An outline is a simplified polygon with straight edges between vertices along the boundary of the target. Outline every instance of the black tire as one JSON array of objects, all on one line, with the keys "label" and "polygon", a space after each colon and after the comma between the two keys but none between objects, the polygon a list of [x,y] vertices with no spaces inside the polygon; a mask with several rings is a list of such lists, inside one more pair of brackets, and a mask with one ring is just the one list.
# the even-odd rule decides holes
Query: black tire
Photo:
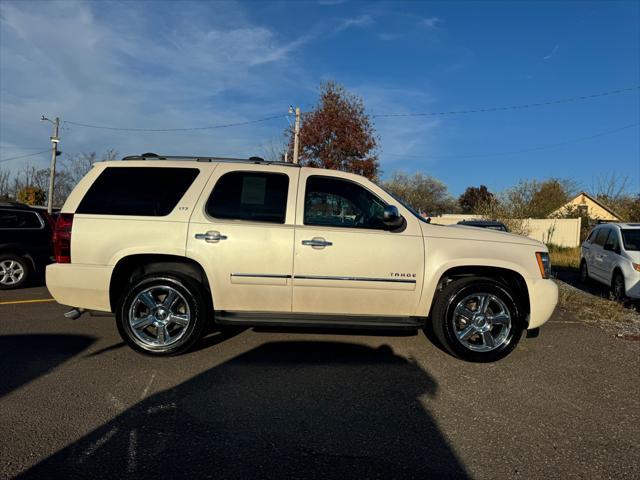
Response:
[{"label": "black tire", "polygon": [[580,269],[579,273],[580,277],[580,282],[584,284],[585,284],[589,283],[590,277],[589,278],[588,268],[587,264],[585,260],[582,260],[580,264]]},{"label": "black tire", "polygon": [[624,277],[620,271],[616,270],[613,275],[612,280],[611,289],[613,297],[615,301],[623,301],[626,297],[626,291]]},{"label": "black tire", "polygon": [[[0,254],[0,290],[6,290],[20,288],[26,286],[30,278],[32,271],[30,261],[26,258],[13,254]],[[19,278],[18,277],[18,272],[21,272]]]},{"label": "black tire", "polygon": [[[122,297],[118,303],[116,314],[116,321],[119,332],[122,338],[130,347],[139,352],[154,356],[169,356],[184,353],[194,346],[203,336],[207,322],[207,310],[202,287],[197,282],[188,277],[175,273],[154,273],[136,280]],[[179,294],[176,301],[178,306],[188,317],[188,324],[183,327],[176,323],[171,323],[171,315],[163,321],[167,322],[165,332],[169,331],[177,339],[166,345],[153,345],[140,337],[151,337],[159,334],[155,321],[143,329],[138,329],[139,334],[135,334],[129,318],[135,318],[131,313],[141,308],[148,308],[150,317],[157,321],[160,315],[157,309],[153,315],[145,302],[141,302],[139,295],[145,292],[151,293],[152,298],[158,298],[158,309],[162,298],[156,292],[168,292],[173,291]],[[164,315],[168,309],[171,314],[171,307],[166,308],[162,307]]]},{"label": "black tire", "polygon": [[[519,307],[509,287],[490,278],[476,277],[467,277],[452,282],[445,286],[435,299],[431,317],[434,333],[437,339],[445,349],[453,355],[464,360],[474,362],[491,362],[503,358],[513,351],[520,339],[525,326]],[[496,347],[488,351],[477,351],[465,345],[456,334],[456,328],[462,320],[454,311],[460,302],[475,294],[481,295],[485,294],[499,300],[502,306],[492,299],[487,303],[506,309],[511,319],[509,328],[498,325],[487,324],[490,333],[494,332],[499,333],[498,337],[504,336]],[[467,343],[478,342],[473,348],[485,348],[483,333],[473,333]]]}]

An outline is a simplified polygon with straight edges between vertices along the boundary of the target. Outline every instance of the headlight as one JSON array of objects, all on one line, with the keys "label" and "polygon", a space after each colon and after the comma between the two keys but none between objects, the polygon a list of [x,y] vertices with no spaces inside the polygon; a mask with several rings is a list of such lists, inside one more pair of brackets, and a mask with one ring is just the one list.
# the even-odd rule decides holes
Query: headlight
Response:
[{"label": "headlight", "polygon": [[551,277],[551,264],[548,252],[536,252],[536,257],[542,278],[546,279]]}]

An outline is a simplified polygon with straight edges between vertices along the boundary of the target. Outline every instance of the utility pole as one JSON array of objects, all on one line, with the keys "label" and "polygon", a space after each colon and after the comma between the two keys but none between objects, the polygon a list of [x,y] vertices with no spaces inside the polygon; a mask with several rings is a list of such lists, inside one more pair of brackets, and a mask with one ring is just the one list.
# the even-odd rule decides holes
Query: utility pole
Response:
[{"label": "utility pole", "polygon": [[295,121],[294,140],[293,161],[294,165],[298,163],[299,152],[300,134],[300,108],[296,106],[295,111]]},{"label": "utility pole", "polygon": [[55,177],[56,161],[58,152],[59,136],[59,117],[56,117],[54,121],[47,118],[43,115],[41,119],[43,121],[49,121],[53,126],[53,134],[50,138],[52,145],[52,155],[51,160],[49,184],[47,208],[47,213],[52,214],[53,195],[55,183]]}]

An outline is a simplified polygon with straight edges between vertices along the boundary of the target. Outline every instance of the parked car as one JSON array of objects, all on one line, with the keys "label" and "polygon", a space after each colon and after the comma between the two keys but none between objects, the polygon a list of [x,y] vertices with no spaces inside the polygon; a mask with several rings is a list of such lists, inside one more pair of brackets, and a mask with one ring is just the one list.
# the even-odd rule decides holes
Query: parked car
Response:
[{"label": "parked car", "polygon": [[45,210],[14,202],[0,202],[0,289],[10,289],[25,286],[34,275],[44,273],[45,266],[53,261],[53,245],[52,240],[53,220]]},{"label": "parked car", "polygon": [[124,341],[136,350],[153,355],[169,355],[187,351],[202,336],[207,318],[221,325],[392,328],[422,329],[429,319],[438,339],[452,354],[471,361],[491,361],[505,356],[514,349],[524,330],[540,327],[551,315],[557,302],[558,288],[550,278],[548,249],[538,241],[501,232],[429,224],[371,181],[358,175],[285,163],[207,158],[167,157],[147,154],[96,164],[72,192],[61,211],[55,229],[55,263],[47,268],[47,286],[57,302],[74,307],[67,315],[75,319],[85,310],[115,312],[118,329]]},{"label": "parked car", "polygon": [[614,297],[619,300],[628,297],[632,299],[640,299],[640,223],[605,223],[597,226],[593,229],[581,247],[580,278],[584,283],[591,279],[610,287]]},{"label": "parked car", "polygon": [[480,220],[463,220],[457,223],[461,225],[474,227],[485,228],[499,231],[508,232],[507,226],[502,223],[498,221]]}]

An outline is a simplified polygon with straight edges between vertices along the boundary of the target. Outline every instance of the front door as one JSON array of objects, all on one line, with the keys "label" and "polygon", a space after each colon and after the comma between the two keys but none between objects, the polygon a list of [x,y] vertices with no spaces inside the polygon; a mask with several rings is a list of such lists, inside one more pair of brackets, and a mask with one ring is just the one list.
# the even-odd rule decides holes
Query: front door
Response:
[{"label": "front door", "polygon": [[602,272],[604,281],[611,282],[613,275],[613,271],[617,264],[620,248],[620,242],[618,236],[618,231],[614,228],[610,228],[608,236],[603,247],[602,256]]},{"label": "front door", "polygon": [[336,176],[305,171],[300,175],[294,247],[293,298],[292,312],[299,313],[341,314],[391,316],[414,315],[423,280],[424,248],[419,221],[412,217],[406,218],[405,230],[393,232],[386,229],[382,221],[382,212],[387,202],[383,199],[384,193],[373,184],[367,184],[367,188],[357,182]]},{"label": "front door", "polygon": [[590,276],[591,276],[600,281],[604,282],[608,282],[604,269],[604,254],[606,253],[603,248],[609,233],[609,228],[603,227],[598,230],[594,240],[589,251],[589,255],[591,260],[588,264]]},{"label": "front door", "polygon": [[187,255],[204,266],[212,292],[214,308],[218,311],[271,312],[290,312],[292,293],[291,281],[293,254],[295,204],[299,168],[271,165],[262,169],[243,170],[238,164],[221,163],[215,169],[191,218],[187,243]]}]

